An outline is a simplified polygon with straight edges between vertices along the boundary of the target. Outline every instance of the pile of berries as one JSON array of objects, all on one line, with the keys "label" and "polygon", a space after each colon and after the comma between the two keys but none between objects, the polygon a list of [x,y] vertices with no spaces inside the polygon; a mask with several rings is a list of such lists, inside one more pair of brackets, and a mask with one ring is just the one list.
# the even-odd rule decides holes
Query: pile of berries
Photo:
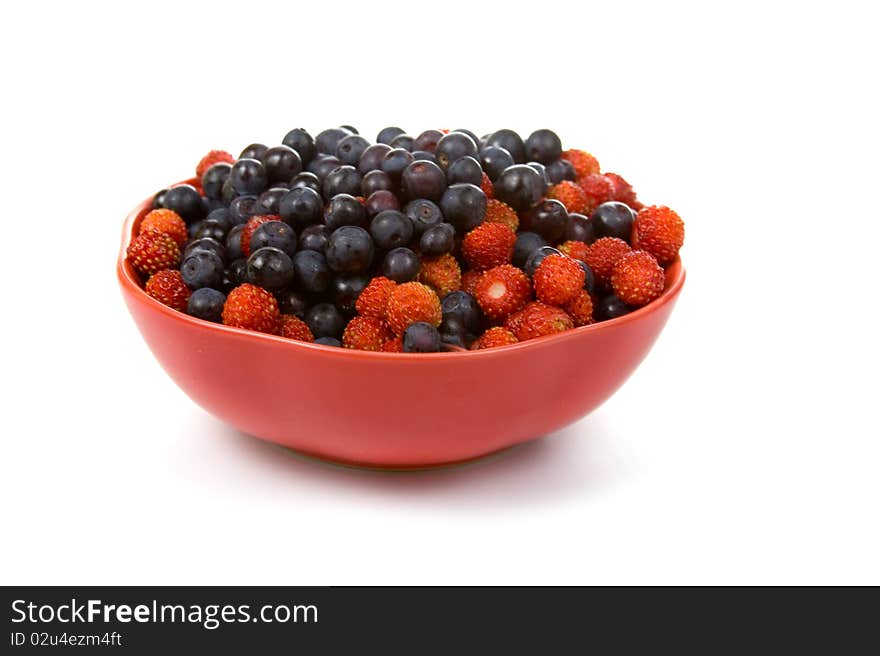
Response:
[{"label": "pile of berries", "polygon": [[382,129],[373,145],[348,125],[312,135],[300,128],[290,131],[279,146],[248,145],[237,159],[225,151],[211,151],[197,164],[195,184],[181,184],[158,192],[127,252],[129,263],[144,277],[146,293],[168,306],[204,320],[331,346],[386,352],[437,352],[452,345],[475,350],[502,346],[618,317],[654,300],[664,291],[665,267],[675,259],[684,239],[684,222],[666,206],[642,206],[628,181],[614,173],[601,173],[597,159],[583,150],[564,150],[557,134],[542,128],[525,139],[505,128],[480,138],[468,130],[428,130],[414,137],[395,127]]}]

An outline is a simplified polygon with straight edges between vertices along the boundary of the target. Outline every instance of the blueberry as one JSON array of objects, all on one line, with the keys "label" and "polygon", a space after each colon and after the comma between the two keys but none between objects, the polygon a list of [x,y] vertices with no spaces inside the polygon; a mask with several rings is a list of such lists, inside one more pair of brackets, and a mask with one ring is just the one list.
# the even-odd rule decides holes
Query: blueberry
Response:
[{"label": "blueberry", "polygon": [[232,228],[234,224],[230,216],[228,208],[224,207],[220,207],[209,212],[205,220],[211,220],[220,223],[224,228],[227,231]]},{"label": "blueberry", "polygon": [[426,161],[430,162],[434,164],[438,164],[438,161],[434,153],[426,151],[415,150],[411,152],[415,161]]},{"label": "blueberry", "polygon": [[485,194],[479,186],[463,183],[458,183],[447,188],[440,201],[440,208],[445,219],[454,226],[459,233],[463,235],[482,223],[485,215],[487,199]]},{"label": "blueberry", "polygon": [[284,195],[279,203],[278,213],[281,218],[298,230],[302,230],[306,226],[320,222],[323,214],[323,200],[319,193],[309,187],[297,187],[289,191]]},{"label": "blueberry", "polygon": [[419,247],[422,253],[427,256],[438,256],[446,253],[450,253],[455,247],[455,229],[451,224],[445,223],[439,223],[435,225],[427,228],[422,234],[419,240]]},{"label": "blueberry", "polygon": [[507,129],[503,129],[495,132],[486,139],[485,146],[497,146],[505,149],[513,158],[516,163],[522,163],[526,161],[525,148],[523,140],[515,131]]},{"label": "blueberry", "polygon": [[516,211],[526,210],[534,206],[546,194],[546,182],[539,172],[527,165],[517,164],[506,168],[494,182],[495,197],[508,204]]},{"label": "blueberry", "polygon": [[475,157],[478,151],[477,145],[469,135],[461,132],[451,132],[443,136],[437,144],[434,152],[441,167],[445,170],[452,164],[459,159],[466,156]]},{"label": "blueberry", "polygon": [[308,308],[308,304],[306,296],[302,293],[292,288],[288,288],[277,293],[276,296],[279,305],[279,309],[282,314],[298,316],[298,318],[303,319]]},{"label": "blueberry", "polygon": [[581,214],[575,213],[569,214],[564,237],[565,241],[570,240],[581,241],[591,245],[596,238],[595,229],[591,219]]},{"label": "blueberry", "polygon": [[365,209],[369,217],[374,216],[385,210],[400,210],[398,198],[391,192],[386,190],[379,190],[371,194],[365,202]]},{"label": "blueberry", "polygon": [[479,306],[475,298],[469,294],[463,291],[453,291],[446,295],[441,302],[441,307],[444,320],[448,317],[455,317],[459,319],[466,330],[472,333],[477,333],[480,331],[482,316]]},{"label": "blueberry", "polygon": [[297,245],[297,237],[293,229],[287,224],[281,221],[270,221],[259,226],[254,232],[251,237],[250,244],[250,250],[252,253],[259,249],[266,247],[271,247],[279,249],[291,256],[295,253]]},{"label": "blueberry", "polygon": [[550,243],[559,242],[564,236],[568,220],[567,208],[559,201],[552,198],[541,202],[523,215],[524,226],[529,230],[537,233]]},{"label": "blueberry", "polygon": [[409,202],[405,207],[405,213],[413,224],[414,235],[419,238],[425,230],[443,221],[443,215],[438,205],[430,200],[424,199],[417,199]]},{"label": "blueberry", "polygon": [[358,135],[352,134],[342,139],[338,144],[335,154],[340,160],[345,165],[357,166],[362,154],[370,145],[369,141]]},{"label": "blueberry", "polygon": [[215,289],[205,287],[197,289],[190,297],[187,304],[187,313],[197,318],[213,322],[220,322],[222,317],[222,312],[226,297],[223,293]]},{"label": "blueberry", "polygon": [[412,150],[426,151],[433,153],[436,149],[438,142],[445,136],[443,132],[434,129],[430,129],[421,133],[414,141]]},{"label": "blueberry", "polygon": [[465,129],[457,129],[450,131],[456,133],[461,133],[465,134],[471,138],[475,145],[479,148],[481,144],[481,140],[476,134],[469,130]]},{"label": "blueberry", "polygon": [[331,287],[335,305],[339,308],[342,313],[350,315],[356,313],[355,304],[360,294],[370,281],[369,277],[365,275],[353,275],[349,276],[338,276],[334,278]]},{"label": "blueberry", "polygon": [[227,232],[222,223],[212,220],[207,219],[200,222],[199,227],[195,232],[192,239],[198,239],[206,237],[214,239],[222,244],[225,240]]},{"label": "blueberry", "polygon": [[332,128],[320,132],[315,138],[315,143],[318,153],[329,154],[335,154],[337,150],[340,141],[351,134],[347,130],[340,128]]},{"label": "blueberry", "polygon": [[407,216],[401,212],[394,210],[386,210],[377,214],[371,221],[369,230],[375,244],[379,249],[388,250],[408,244],[413,235],[413,225]]},{"label": "blueberry", "polygon": [[280,200],[290,191],[286,188],[272,186],[274,187],[268,189],[258,196],[255,207],[255,213],[263,215],[277,215],[279,211]]},{"label": "blueberry", "polygon": [[390,176],[386,173],[380,170],[371,170],[363,176],[361,184],[361,195],[368,197],[373,193],[377,191],[392,191],[395,186]]},{"label": "blueberry", "polygon": [[602,321],[619,317],[632,312],[633,308],[629,306],[613,293],[599,300],[594,311],[594,315],[597,321]]},{"label": "blueberry", "polygon": [[230,204],[229,209],[229,215],[234,224],[246,223],[252,216],[258,214],[258,210],[257,206],[258,196],[254,195],[246,195],[235,198]]},{"label": "blueberry", "polygon": [[357,167],[359,172],[363,175],[376,170],[380,170],[383,158],[391,149],[389,145],[382,143],[369,146],[361,155]]},{"label": "blueberry", "polygon": [[398,247],[388,252],[385,257],[382,266],[381,274],[399,283],[409,282],[415,279],[419,272],[420,266],[420,262],[419,258],[410,248]]},{"label": "blueberry", "polygon": [[227,234],[225,242],[226,250],[229,259],[236,260],[244,256],[241,247],[241,233],[246,224],[239,224],[232,227]]},{"label": "blueberry", "polygon": [[338,228],[344,226],[358,226],[365,227],[367,224],[367,215],[364,207],[357,198],[348,194],[338,194],[331,198],[324,211],[324,222],[332,232]]},{"label": "blueberry", "polygon": [[293,256],[294,278],[294,285],[303,292],[319,294],[325,292],[329,287],[331,275],[325,256],[321,253],[311,250],[300,250]]},{"label": "blueberry", "polygon": [[333,170],[323,179],[322,190],[324,198],[329,199],[339,194],[348,194],[355,197],[361,193],[361,176],[353,166],[347,165],[342,165]]},{"label": "blueberry", "polygon": [[482,168],[493,182],[498,179],[502,172],[509,167],[514,165],[514,159],[507,150],[498,146],[487,146],[479,151],[479,157]]},{"label": "blueberry", "polygon": [[316,192],[320,194],[322,185],[320,179],[315,174],[308,171],[305,171],[298,174],[291,179],[289,183],[289,189],[292,190],[297,188],[306,187],[313,189]]},{"label": "blueberry", "polygon": [[528,162],[527,165],[532,168],[539,173],[547,187],[551,184],[550,178],[545,165],[541,163],[537,162]]},{"label": "blueberry", "polygon": [[302,171],[302,161],[298,152],[289,146],[281,145],[267,149],[260,158],[260,160],[264,167],[270,184],[274,182],[286,182]]},{"label": "blueberry", "polygon": [[518,233],[513,252],[512,263],[517,267],[524,268],[530,255],[538,249],[548,245],[544,238],[535,232],[526,231]]},{"label": "blueberry", "polygon": [[340,312],[332,303],[318,303],[307,311],[305,317],[305,321],[309,327],[316,339],[325,337],[340,338],[342,334],[344,326],[344,319]]},{"label": "blueberry", "polygon": [[227,254],[223,245],[215,239],[208,237],[204,237],[189,242],[186,246],[182,255],[182,260],[187,258],[191,254],[204,251],[211,252],[215,254],[223,260],[227,260]]},{"label": "blueberry", "polygon": [[564,180],[574,181],[578,178],[573,165],[567,160],[563,159],[559,159],[552,162],[546,166],[546,171],[549,179],[552,184],[557,184]]},{"label": "blueberry", "polygon": [[193,186],[186,184],[182,184],[173,187],[166,191],[162,199],[164,208],[175,211],[188,225],[204,218],[205,213],[200,194]]},{"label": "blueberry", "polygon": [[442,342],[438,330],[432,325],[426,322],[417,322],[410,325],[406,330],[403,337],[403,348],[404,352],[426,353],[437,352],[441,349]]},{"label": "blueberry", "polygon": [[481,186],[483,171],[481,165],[474,157],[468,156],[464,156],[451,163],[446,170],[448,184],[466,183]]},{"label": "blueberry", "polygon": [[271,291],[278,291],[292,284],[294,280],[294,265],[290,256],[279,249],[271,247],[263,247],[251,253],[247,261],[247,278],[249,282]]},{"label": "blueberry", "polygon": [[194,250],[182,262],[180,269],[184,283],[193,290],[205,287],[219,288],[223,282],[224,268],[223,259],[215,252],[204,250]]},{"label": "blueberry", "polygon": [[540,264],[547,256],[555,254],[561,254],[561,252],[550,246],[543,246],[534,251],[529,257],[523,269],[529,277],[533,276],[535,271]]},{"label": "blueberry", "polygon": [[296,128],[287,133],[281,143],[297,151],[300,157],[303,166],[307,165],[315,156],[317,151],[314,140],[308,132],[301,128]]},{"label": "blueberry", "polygon": [[592,270],[585,262],[578,260],[576,261],[584,271],[585,275],[585,280],[583,288],[590,293],[594,293],[596,286],[595,276]]},{"label": "blueberry", "polygon": [[168,190],[167,188],[159,191],[154,195],[151,207],[151,209],[159,209],[164,207],[164,198]]},{"label": "blueberry", "polygon": [[466,348],[466,330],[460,318],[454,315],[444,315],[438,330],[440,335],[441,341],[445,344]]},{"label": "blueberry", "polygon": [[218,209],[226,208],[226,204],[221,200],[208,198],[204,196],[201,199],[203,207],[203,211],[206,215],[215,210]]},{"label": "blueberry", "polygon": [[322,224],[314,224],[306,227],[300,234],[298,244],[299,250],[311,250],[323,252],[328,241],[330,232],[326,226]]},{"label": "blueberry", "polygon": [[401,149],[410,152],[414,149],[414,145],[415,139],[411,136],[407,134],[401,134],[392,139],[389,145],[394,149]]},{"label": "blueberry", "polygon": [[340,340],[336,338],[332,337],[317,337],[314,343],[326,346],[341,348],[342,344]]},{"label": "blueberry", "polygon": [[376,140],[379,144],[390,144],[393,139],[399,135],[404,134],[404,130],[398,127],[386,127],[378,133]]},{"label": "blueberry", "polygon": [[629,242],[631,235],[635,214],[629,206],[621,202],[610,201],[600,205],[592,212],[591,221],[597,237],[614,237]]},{"label": "blueberry", "polygon": [[245,158],[237,161],[232,166],[229,178],[233,187],[238,194],[259,194],[267,188],[268,181],[268,177],[266,169],[262,163],[256,159]]},{"label": "blueberry", "polygon": [[385,154],[382,161],[381,170],[388,174],[395,183],[399,181],[404,170],[410,164],[415,160],[411,153],[401,148],[394,148]]},{"label": "blueberry", "polygon": [[324,154],[326,155],[319,155],[311,161],[307,168],[309,172],[314,173],[321,181],[335,169],[342,165],[340,160],[336,156]]},{"label": "blueberry", "polygon": [[401,177],[401,186],[404,195],[410,199],[421,198],[439,201],[447,187],[446,175],[438,165],[429,161],[413,161],[404,170]]},{"label": "blueberry", "polygon": [[547,129],[539,129],[531,134],[525,141],[525,150],[527,159],[536,161],[546,165],[560,158],[562,151],[562,146],[560,138],[553,132]]},{"label": "blueberry", "polygon": [[367,271],[372,263],[374,255],[374,245],[370,234],[363,228],[352,225],[344,225],[331,233],[325,252],[327,261],[331,269],[338,273],[361,273]]},{"label": "blueberry", "polygon": [[228,206],[238,195],[233,186],[231,180],[227,177],[221,188],[220,197],[221,202]]},{"label": "blueberry", "polygon": [[206,197],[213,199],[220,199],[223,185],[228,178],[232,167],[230,163],[220,162],[213,165],[206,170],[202,176],[201,183],[203,191]]},{"label": "blueberry", "polygon": [[252,143],[244,148],[239,155],[238,159],[260,159],[268,148],[266,145],[259,143]]},{"label": "blueberry", "polygon": [[231,262],[224,273],[224,284],[229,290],[242,284],[247,282],[247,259],[240,257]]}]

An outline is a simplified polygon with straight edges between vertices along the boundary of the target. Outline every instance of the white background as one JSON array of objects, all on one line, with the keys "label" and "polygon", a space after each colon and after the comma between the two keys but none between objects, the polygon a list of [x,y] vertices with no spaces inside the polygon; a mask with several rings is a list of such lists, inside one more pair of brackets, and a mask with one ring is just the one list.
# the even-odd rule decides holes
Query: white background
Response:
[{"label": "white background", "polygon": [[[373,583],[880,583],[878,379],[878,126],[876,21],[864,3],[629,4],[504,3],[502,10],[475,3],[157,3],[84,3],[6,4],[0,26],[2,65],[2,418],[0,579],[4,583],[350,584]],[[544,440],[472,466],[426,473],[384,474],[314,464],[226,428],[188,400],[160,370],[125,311],[113,270],[122,220],[131,206],[166,184],[188,176],[203,153],[214,147],[236,152],[253,140],[275,145],[292,127],[320,128],[352,123],[371,139],[383,125],[398,124],[415,134],[426,128],[557,130],[566,146],[585,148],[634,183],[643,200],[672,205],[688,223],[683,256],[689,275],[680,303],[653,352],[619,394],[585,420]]]}]

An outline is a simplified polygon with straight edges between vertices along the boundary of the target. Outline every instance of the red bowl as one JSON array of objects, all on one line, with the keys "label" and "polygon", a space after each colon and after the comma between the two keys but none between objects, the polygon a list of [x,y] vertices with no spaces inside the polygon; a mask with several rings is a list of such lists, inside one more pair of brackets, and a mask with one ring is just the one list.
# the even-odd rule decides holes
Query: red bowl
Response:
[{"label": "red bowl", "polygon": [[144,293],[139,277],[126,260],[126,247],[152,203],[150,198],[136,207],[126,219],[117,267],[122,292],[130,312],[152,352],[177,385],[209,413],[244,432],[323,459],[364,466],[398,468],[434,466],[472,459],[551,433],[585,416],[612,395],[645,357],[667,321],[684,282],[685,272],[678,258],[667,270],[666,289],[659,299],[623,317],[518,344],[488,350],[429,354],[374,353],[303,343],[199,320],[164,306]]}]

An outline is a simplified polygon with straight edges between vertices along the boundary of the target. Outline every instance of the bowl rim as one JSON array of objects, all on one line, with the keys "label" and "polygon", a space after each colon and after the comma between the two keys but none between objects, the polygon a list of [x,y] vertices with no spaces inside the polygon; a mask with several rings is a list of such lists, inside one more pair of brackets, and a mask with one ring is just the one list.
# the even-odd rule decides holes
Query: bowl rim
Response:
[{"label": "bowl rim", "polygon": [[[587,334],[610,330],[628,323],[643,319],[675,300],[682,288],[687,275],[679,255],[667,267],[667,271],[672,270],[672,279],[660,297],[646,305],[620,317],[517,343],[488,349],[446,351],[435,353],[406,353],[366,351],[329,346],[285,338],[281,336],[258,332],[202,320],[166,306],[146,293],[136,273],[127,261],[126,250],[133,236],[133,228],[139,216],[153,201],[152,195],[131,209],[124,222],[121,243],[116,265],[119,283],[124,292],[128,292],[131,298],[151,309],[159,312],[174,320],[236,339],[254,339],[276,344],[283,348],[309,350],[335,357],[404,362],[446,360],[450,359],[502,357],[506,354],[537,348],[553,343],[577,339]],[[169,186],[194,183],[196,179],[189,179]]]}]

